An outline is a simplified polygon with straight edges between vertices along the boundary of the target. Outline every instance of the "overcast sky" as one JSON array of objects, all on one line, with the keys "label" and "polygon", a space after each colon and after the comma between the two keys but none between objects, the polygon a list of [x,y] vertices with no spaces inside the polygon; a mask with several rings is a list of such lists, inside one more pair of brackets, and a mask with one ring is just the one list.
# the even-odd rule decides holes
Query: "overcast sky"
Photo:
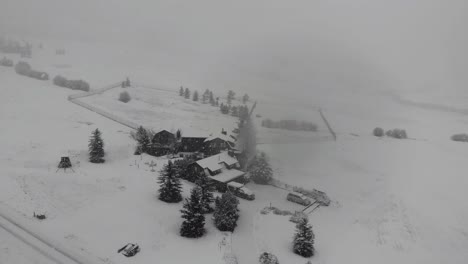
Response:
[{"label": "overcast sky", "polygon": [[346,86],[352,88],[371,89],[376,87],[423,88],[427,86],[458,89],[465,88],[468,81],[468,1],[464,0],[245,0],[230,1],[212,0],[182,1],[178,0],[0,0],[0,33],[74,40],[103,41],[122,40],[125,35],[133,42],[175,53],[181,51],[197,54],[225,62],[247,76],[252,74],[281,83],[304,87],[313,86],[323,88]]}]

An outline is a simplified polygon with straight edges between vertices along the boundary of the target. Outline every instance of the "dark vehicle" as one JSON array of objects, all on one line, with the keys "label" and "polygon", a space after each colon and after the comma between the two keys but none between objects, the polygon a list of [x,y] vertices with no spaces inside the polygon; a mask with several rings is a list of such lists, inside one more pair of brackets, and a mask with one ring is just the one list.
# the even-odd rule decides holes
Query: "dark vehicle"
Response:
[{"label": "dark vehicle", "polygon": [[247,188],[242,184],[235,182],[230,182],[227,184],[227,188],[236,196],[247,200],[253,200],[255,199],[255,195],[251,190]]},{"label": "dark vehicle", "polygon": [[123,255],[127,257],[131,257],[135,255],[139,252],[140,252],[140,247],[136,244],[129,243],[123,247],[117,251],[119,252],[117,253],[122,253]]}]

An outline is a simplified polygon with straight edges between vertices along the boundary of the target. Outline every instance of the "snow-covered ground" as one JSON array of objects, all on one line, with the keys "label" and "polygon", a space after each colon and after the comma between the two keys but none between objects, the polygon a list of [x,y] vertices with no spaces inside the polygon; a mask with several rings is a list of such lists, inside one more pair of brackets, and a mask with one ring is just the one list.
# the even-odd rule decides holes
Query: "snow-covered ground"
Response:
[{"label": "snow-covered ground", "polygon": [[[320,207],[309,216],[316,236],[317,255],[312,258],[312,263],[440,263],[444,262],[463,263],[468,259],[468,209],[466,190],[468,181],[462,172],[467,171],[468,145],[449,141],[451,134],[468,131],[468,125],[462,113],[433,110],[403,103],[386,93],[346,92],[342,94],[318,94],[313,98],[273,98],[261,87],[251,93],[259,102],[256,113],[273,119],[296,118],[319,124],[319,132],[295,132],[258,127],[260,148],[270,156],[276,178],[293,185],[325,191],[333,201],[329,207]],[[129,136],[131,129],[67,101],[67,96],[77,92],[44,82],[16,75],[12,69],[1,67],[2,93],[0,100],[0,120],[2,127],[0,141],[0,201],[42,236],[66,247],[70,251],[99,263],[147,263],[166,259],[173,263],[223,263],[223,234],[217,231],[207,218],[207,234],[200,240],[183,239],[178,234],[181,204],[169,205],[157,200],[156,172],[151,172],[148,163],[152,160],[157,163],[157,172],[167,160],[133,155],[134,143]],[[56,56],[53,52],[57,45],[44,43],[45,49],[37,51],[31,61],[32,67],[71,78],[83,78],[96,88],[121,80],[128,74],[135,79],[173,92],[142,87],[128,88],[133,100],[126,104],[116,101],[121,88],[79,99],[133,122],[159,129],[178,129],[198,133],[235,125],[235,119],[222,115],[214,108],[180,98],[177,94],[180,75],[172,64],[165,65],[170,56],[141,54],[135,57],[125,48],[96,47],[67,45],[67,56]],[[270,214],[262,216],[259,211],[270,204],[284,210],[298,210],[301,206],[285,201],[286,191],[268,186],[248,185],[257,194],[254,202],[241,200],[239,225],[232,237],[232,249],[240,264],[256,263],[260,253],[265,250],[277,255],[281,263],[302,264],[308,261],[293,254],[290,249],[294,226],[287,217]],[[87,140],[94,128],[102,130],[106,154],[106,164],[92,164],[87,161]],[[375,126],[406,129],[411,139],[403,140],[374,138],[371,133]],[[143,250],[131,260],[117,254],[115,250],[129,242],[139,243]],[[9,249],[0,251],[1,260],[16,257],[15,252],[25,252],[21,246],[4,238]],[[66,155],[71,157],[75,172],[55,171],[59,158]],[[338,136],[338,140],[333,142],[317,111],[321,107]],[[412,92],[398,94],[404,98],[430,101],[430,94]],[[32,217],[33,212],[46,213],[49,219],[39,222]],[[226,87],[206,86],[221,96]],[[184,183],[184,197],[192,185]],[[440,104],[449,105],[453,102],[446,99]],[[18,263],[30,263],[27,257]],[[201,93],[205,87],[197,87]]]}]

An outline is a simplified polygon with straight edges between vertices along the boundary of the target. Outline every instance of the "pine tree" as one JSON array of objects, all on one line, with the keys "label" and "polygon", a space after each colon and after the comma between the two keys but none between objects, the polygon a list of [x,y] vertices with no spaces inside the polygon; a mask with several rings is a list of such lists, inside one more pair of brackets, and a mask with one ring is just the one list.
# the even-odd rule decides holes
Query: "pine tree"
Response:
[{"label": "pine tree", "polygon": [[184,96],[184,90],[182,86],[181,85],[179,92],[179,96]]},{"label": "pine tree", "polygon": [[206,89],[202,96],[202,103],[205,103],[203,104],[207,103],[210,97],[210,91],[207,89]]},{"label": "pine tree", "polygon": [[230,91],[229,89],[227,99],[227,103],[230,105],[233,99],[234,100],[235,98],[235,91],[234,93],[231,89]]},{"label": "pine tree", "polygon": [[279,264],[279,262],[276,256],[271,253],[267,252],[263,252],[260,256],[259,259],[259,263],[262,264]]},{"label": "pine tree", "polygon": [[187,88],[185,88],[184,95],[185,99],[189,99],[190,97],[190,90]]},{"label": "pine tree", "polygon": [[148,150],[150,145],[151,140],[150,138],[147,130],[141,126],[137,129],[137,131],[135,135],[135,139],[137,142],[137,149],[141,151],[141,153],[147,153]]},{"label": "pine tree", "polygon": [[212,91],[210,91],[209,94],[209,103],[213,106],[217,105],[216,104],[216,100],[215,102],[214,96]]},{"label": "pine tree", "polygon": [[180,129],[179,128],[176,132],[176,137],[177,141],[180,141],[182,138],[182,133]]},{"label": "pine tree", "polygon": [[177,176],[177,172],[172,162],[170,160],[163,168],[160,172],[160,176],[158,178],[158,182],[160,186],[159,191],[159,199],[166,202],[171,203],[179,203],[182,199],[181,192],[182,188],[180,180]]},{"label": "pine tree", "polygon": [[239,202],[237,198],[230,192],[227,192],[222,195],[221,199],[215,201],[216,206],[213,216],[214,218],[214,223],[217,228],[221,231],[228,231],[233,232],[237,225],[237,221],[239,217],[239,211],[237,207]]},{"label": "pine tree", "polygon": [[198,91],[195,91],[193,94],[193,101],[198,101],[199,99]]},{"label": "pine tree", "polygon": [[211,184],[208,181],[207,177],[204,175],[200,175],[197,180],[196,184],[200,187],[201,197],[202,212],[205,213],[211,213],[215,210],[211,207],[211,202],[212,204],[214,200],[213,193],[213,188]]},{"label": "pine tree", "polygon": [[273,171],[270,166],[268,162],[268,160],[266,154],[262,152],[261,154],[254,159],[248,170],[253,181],[258,184],[267,184],[271,181],[273,173]]},{"label": "pine tree", "polygon": [[102,163],[106,161],[103,158],[105,154],[104,151],[104,143],[101,137],[101,132],[97,129],[93,131],[88,145],[89,149],[89,153],[90,157],[89,156],[89,161],[93,163]]},{"label": "pine tree", "polygon": [[244,96],[242,98],[243,104],[244,104],[249,101],[249,97],[248,94],[244,94]]},{"label": "pine tree", "polygon": [[239,115],[238,112],[238,107],[234,106],[231,108],[231,115],[237,117]]},{"label": "pine tree", "polygon": [[202,211],[201,196],[201,192],[199,187],[196,187],[191,190],[190,198],[185,200],[183,207],[181,211],[183,220],[185,219],[182,224],[180,231],[180,235],[184,237],[195,238],[201,237],[205,232],[204,226],[205,224],[205,218]]},{"label": "pine tree", "polygon": [[315,237],[313,232],[312,227],[308,222],[308,218],[303,218],[296,226],[296,232],[294,236],[293,245],[293,249],[294,253],[304,257],[310,257],[314,255],[314,241]]}]

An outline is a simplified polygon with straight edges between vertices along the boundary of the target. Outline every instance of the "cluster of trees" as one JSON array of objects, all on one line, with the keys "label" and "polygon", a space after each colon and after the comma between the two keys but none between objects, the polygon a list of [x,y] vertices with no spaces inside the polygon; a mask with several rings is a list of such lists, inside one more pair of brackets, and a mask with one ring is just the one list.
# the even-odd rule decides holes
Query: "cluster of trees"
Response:
[{"label": "cluster of trees", "polygon": [[236,106],[232,106],[228,104],[225,104],[221,103],[220,108],[221,113],[225,114],[229,114],[233,116],[238,117],[241,119],[246,119],[249,113],[249,109],[248,106],[244,105]]},{"label": "cluster of trees", "polygon": [[[219,104],[219,97],[215,98],[213,92],[207,89],[206,89],[204,93],[201,95],[201,99],[199,93],[195,90],[193,93],[192,100],[195,101],[200,101],[204,104],[208,104],[208,103],[213,106],[218,106]],[[181,86],[179,90],[179,95],[184,97],[186,99],[190,99],[191,95],[191,93],[189,89]]]},{"label": "cluster of trees", "polygon": [[[212,187],[205,176],[200,176],[195,179],[196,186],[191,190],[190,197],[185,199],[181,213],[183,220],[180,230],[180,235],[185,237],[196,238],[203,236],[205,232],[205,214],[209,213],[213,213],[213,217],[215,225],[220,231],[234,231],[237,225],[237,220],[239,216],[237,207],[239,202],[235,196],[230,193],[225,193],[220,198],[214,199]],[[182,201],[182,191],[181,178],[188,178],[191,176],[183,175],[187,173],[187,166],[179,161],[172,163],[170,160],[162,169],[158,178],[159,188],[159,200],[169,203],[177,203]],[[215,208],[212,207],[213,202],[215,202]]]},{"label": "cluster of trees", "polygon": [[373,131],[373,135],[377,137],[382,137],[385,135],[389,137],[400,139],[406,139],[407,137],[407,135],[406,130],[397,128],[388,130],[389,131],[384,132],[384,129],[379,127],[376,127]]},{"label": "cluster of trees", "polygon": [[126,88],[131,86],[131,83],[128,77],[127,77],[125,81],[122,81],[121,86],[121,88]]},{"label": "cluster of trees", "polygon": [[14,53],[19,54],[24,58],[31,58],[32,54],[32,46],[31,44],[27,42],[23,44],[17,41],[11,40],[6,40],[5,38],[1,37],[0,38],[0,51],[4,53]]},{"label": "cluster of trees", "polygon": [[90,86],[86,81],[80,80],[69,80],[64,77],[57,75],[53,80],[54,85],[58,85],[57,86],[69,88],[73,90],[80,90],[88,92],[90,90]]},{"label": "cluster of trees", "polygon": [[303,121],[291,120],[284,120],[274,121],[270,119],[264,119],[261,124],[263,127],[272,128],[284,129],[288,130],[301,131],[317,131],[318,127],[315,123]]},{"label": "cluster of trees", "polygon": [[119,95],[119,96],[118,100],[125,103],[129,102],[131,99],[131,98],[130,94],[126,91],[122,92]]},{"label": "cluster of trees", "polygon": [[13,67],[14,64],[12,60],[10,59],[5,58],[7,57],[3,57],[0,61],[0,65],[8,67]]},{"label": "cluster of trees", "polygon": [[33,70],[31,66],[26,62],[22,61],[19,61],[15,66],[15,72],[18,74],[22,75],[41,80],[47,80],[49,79],[49,75],[46,73]]},{"label": "cluster of trees", "polygon": [[103,163],[105,162],[104,158],[105,154],[104,149],[104,143],[101,136],[102,135],[98,128],[97,129],[93,131],[89,140],[89,145],[88,143],[89,151],[89,161],[93,163]]},{"label": "cluster of trees", "polygon": [[[229,90],[226,99],[227,97],[227,104],[230,105],[231,105],[233,100],[235,100],[235,95],[236,95],[234,91],[230,90]],[[244,94],[240,99],[244,105],[245,104],[250,100],[250,98],[248,94]]]}]

